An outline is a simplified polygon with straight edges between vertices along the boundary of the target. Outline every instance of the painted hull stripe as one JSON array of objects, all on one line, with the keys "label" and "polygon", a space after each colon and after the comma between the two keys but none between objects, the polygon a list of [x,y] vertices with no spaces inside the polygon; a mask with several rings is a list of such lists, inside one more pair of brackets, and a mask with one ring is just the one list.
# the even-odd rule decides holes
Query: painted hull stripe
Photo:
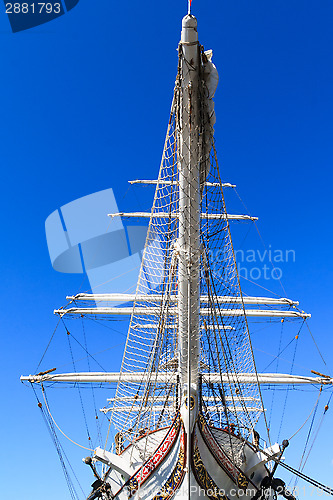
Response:
[{"label": "painted hull stripe", "polygon": [[169,431],[155,452],[125,484],[119,489],[115,495],[115,497],[125,488],[134,493],[151,475],[162,462],[163,462],[170,452],[178,436],[181,425],[179,414],[177,416]]},{"label": "painted hull stripe", "polygon": [[223,494],[221,494],[222,490],[216,484],[207,471],[205,466],[202,460],[199,449],[198,444],[197,436],[195,436],[192,442],[192,462],[194,475],[200,487],[204,490],[207,497],[212,500],[229,500],[228,497]]},{"label": "painted hull stripe", "polygon": [[200,433],[203,438],[206,445],[208,447],[215,459],[228,476],[230,477],[235,484],[237,484],[237,478],[240,472],[237,468],[228,457],[217,442],[215,438],[212,434],[202,414],[199,414],[198,419],[198,426]]},{"label": "painted hull stripe", "polygon": [[186,438],[183,426],[182,427],[182,433],[180,443],[180,447],[179,456],[175,468],[166,482],[162,487],[159,493],[152,498],[152,500],[167,500],[171,499],[179,488],[183,480],[185,474],[184,470],[186,462]]},{"label": "painted hull stripe", "polygon": [[241,469],[234,464],[223,450],[210,430],[202,414],[199,414],[198,423],[197,425],[199,429],[201,435],[207,447],[208,447],[216,461],[237,486],[246,489],[249,482],[257,491],[258,487],[247,477]]}]

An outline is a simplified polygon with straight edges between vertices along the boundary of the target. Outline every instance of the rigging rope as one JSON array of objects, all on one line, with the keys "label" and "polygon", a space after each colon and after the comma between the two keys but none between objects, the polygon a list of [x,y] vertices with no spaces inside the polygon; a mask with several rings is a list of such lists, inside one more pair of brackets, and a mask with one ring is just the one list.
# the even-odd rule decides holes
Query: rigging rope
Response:
[{"label": "rigging rope", "polygon": [[94,450],[85,446],[81,445],[73,440],[63,432],[56,422],[52,415],[47,402],[45,395],[45,390],[42,384],[42,393],[46,409],[53,423],[63,436],[67,439],[74,444],[79,447],[87,450],[91,452],[94,452]]},{"label": "rigging rope", "polygon": [[[88,438],[88,442],[91,441],[86,415],[83,403],[82,395],[81,392],[80,387],[78,384],[78,389],[79,397],[85,425]],[[64,323],[64,325],[66,329],[67,336],[69,347],[70,352],[72,360],[74,371],[76,374],[76,367],[74,357],[70,340],[70,333],[67,328]]]},{"label": "rigging rope", "polygon": [[52,341],[58,327],[61,320],[61,317],[60,317],[52,334],[48,343],[40,360],[35,370],[35,373],[37,373],[40,366],[43,360],[50,345]]},{"label": "rigging rope", "polygon": [[[306,320],[304,319],[300,327],[296,336],[295,337],[296,342],[291,366],[290,375],[293,373],[294,364],[295,360],[298,343],[297,341],[302,328]],[[286,394],[282,414],[278,435],[278,441],[280,436],[284,417],[286,409],[287,401],[289,394],[289,384],[287,387]]]},{"label": "rigging rope", "polygon": [[230,242],[235,270],[239,291],[241,297],[242,303],[242,307],[244,312],[244,316],[247,332],[248,340],[252,357],[254,370],[256,375],[258,391],[263,412],[264,419],[268,440],[271,445],[271,441],[270,434],[263,401],[262,393],[259,382],[258,374],[255,361],[252,343],[251,337],[249,332],[249,328],[246,314],[245,313],[245,308],[242,291],[240,284],[240,279],[238,271],[236,259],[232,240],[231,235],[230,228],[225,201],[219,169],[218,165],[217,154],[215,147],[214,140],[212,145],[215,161],[217,168],[217,173],[221,188],[221,194],[224,212],[225,212],[227,223],[227,229],[229,234]]},{"label": "rigging rope", "polygon": [[333,489],[330,487],[325,485],[296,469],[287,464],[272,456],[264,450],[259,450],[271,460],[278,464],[282,467],[288,471],[321,490],[331,495],[333,495]]},{"label": "rigging rope", "polygon": [[[103,372],[107,372],[106,371],[103,367],[88,351],[75,337],[67,328],[67,327],[63,319],[64,318],[61,318],[67,334],[69,338],[69,336],[86,352],[88,360],[89,360],[89,357],[93,359],[96,363],[102,370]],[[71,345],[70,344],[70,348],[72,359],[72,363],[75,370],[75,362],[72,351]]]},{"label": "rigging rope", "polygon": [[308,459],[313,448],[314,444],[316,440],[321,427],[323,423],[324,418],[329,407],[329,404],[333,393],[331,393],[328,403],[325,407],[324,410],[322,417],[319,423],[312,442],[310,448],[303,464],[302,467],[301,471],[303,471],[306,463]]},{"label": "rigging rope", "polygon": [[[276,391],[275,387],[274,386],[273,390],[271,406],[270,410],[270,414],[268,422],[269,428],[271,425],[271,421],[273,410]],[[281,347],[283,331],[284,321],[282,318],[281,323],[281,328],[279,341],[278,352],[279,353],[280,353]],[[278,354],[276,358],[277,364],[276,362],[276,366],[275,373],[278,373],[279,361],[279,354]],[[275,360],[272,361],[272,362],[273,363]]]},{"label": "rigging rope", "polygon": [[257,282],[252,280],[247,277],[243,276],[245,275],[240,275],[240,279],[241,278],[249,282],[266,291],[278,297],[281,297],[281,295],[261,285]]},{"label": "rigging rope", "polygon": [[[90,384],[91,386],[92,397],[95,414],[95,419],[97,431],[97,436],[99,440],[100,444],[102,441],[101,430],[101,426],[99,422],[99,420],[96,403],[94,388],[93,384]],[[85,347],[85,351],[88,352],[87,343],[86,333],[83,318],[81,318]],[[87,359],[88,367],[89,372],[90,370],[90,360],[88,355]]]},{"label": "rigging rope", "polygon": [[235,271],[238,287],[239,292],[242,300],[242,306],[244,313],[244,318],[246,327],[246,331],[249,345],[251,353],[253,366],[254,370],[257,380],[257,385],[261,406],[263,411],[266,430],[269,443],[271,442],[264,404],[262,394],[261,388],[260,387],[257,369],[254,357],[252,342],[251,338],[246,314],[245,313],[245,307],[243,297],[242,289],[241,289],[239,276],[235,254],[234,247],[232,241],[229,222],[227,212],[220,173],[219,168],[215,146],[214,140],[213,138],[212,144],[213,156],[215,161],[218,179],[221,187],[221,192],[222,204],[225,215],[226,216],[227,226],[233,261],[235,267]]},{"label": "rigging rope", "polygon": [[[318,405],[316,405],[311,422],[308,433],[306,441],[304,447],[300,462],[299,467],[300,470],[303,471],[306,461],[306,459],[302,467],[302,464],[307,448],[310,438],[316,415],[318,407]],[[296,484],[297,480],[296,479],[294,487],[296,486]],[[322,388],[322,386],[320,391],[321,393]]]},{"label": "rigging rope", "polygon": [[[296,340],[297,340],[295,335],[293,337],[289,343],[280,351],[278,353],[270,363],[264,368],[263,372],[265,372],[276,360],[280,359],[280,355]],[[263,350],[262,352],[264,352]]]},{"label": "rigging rope", "polygon": [[31,385],[43,418],[57,452],[58,456],[65,478],[72,500],[78,500],[79,498],[68,470],[65,461],[66,460],[76,481],[84,496],[84,492],[78,479],[66,455],[55,431],[53,423],[50,417],[44,410],[43,406],[38,397],[37,393],[33,384]]},{"label": "rigging rope", "polygon": [[327,365],[327,364],[317,344],[312,333],[308,324],[309,323],[306,323],[308,330],[315,345],[322,360],[325,365],[326,367]]},{"label": "rigging rope", "polygon": [[[277,271],[272,261],[269,253],[267,250],[267,248],[260,232],[257,223],[256,225],[256,221],[253,221],[257,231],[260,239],[265,249],[269,259],[269,261],[275,273],[281,287],[286,297],[288,296],[286,293],[285,289],[280,278],[278,276]],[[240,201],[243,205],[247,212],[248,213],[250,213],[247,208],[236,189],[235,187],[234,189]]]},{"label": "rigging rope", "polygon": [[322,392],[322,385],[319,391],[318,397],[310,413],[304,422],[301,426],[289,439],[289,441],[295,436],[298,434],[298,433],[304,426],[309,419],[312,414],[317,407],[318,405],[320,396]]},{"label": "rigging rope", "polygon": [[333,489],[306,475],[300,471],[296,469],[295,469],[288,465],[280,461],[280,465],[288,471],[292,473],[300,478],[316,487],[321,490],[331,495],[333,495]]}]

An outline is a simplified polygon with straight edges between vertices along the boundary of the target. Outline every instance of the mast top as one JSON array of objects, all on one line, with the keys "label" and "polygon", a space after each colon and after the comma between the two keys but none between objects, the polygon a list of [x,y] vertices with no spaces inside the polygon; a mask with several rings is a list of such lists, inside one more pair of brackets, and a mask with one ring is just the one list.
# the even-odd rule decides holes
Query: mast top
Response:
[{"label": "mast top", "polygon": [[196,28],[197,26],[197,20],[195,16],[189,13],[190,14],[185,15],[182,20],[182,27],[185,28]]},{"label": "mast top", "polygon": [[183,17],[182,22],[182,27],[185,28],[192,28],[196,29],[197,25],[197,20],[195,16],[191,14],[187,14],[187,15]]},{"label": "mast top", "polygon": [[188,44],[196,44],[198,40],[197,25],[197,19],[191,14],[187,14],[187,15],[183,17],[182,22],[181,43]]}]

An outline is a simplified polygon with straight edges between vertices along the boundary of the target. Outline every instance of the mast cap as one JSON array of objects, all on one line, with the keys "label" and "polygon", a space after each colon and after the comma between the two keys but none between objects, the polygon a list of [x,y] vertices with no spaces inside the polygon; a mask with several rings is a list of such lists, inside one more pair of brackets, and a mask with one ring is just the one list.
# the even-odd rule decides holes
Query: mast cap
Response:
[{"label": "mast cap", "polygon": [[182,28],[192,28],[196,29],[197,27],[197,19],[192,14],[188,14],[182,18]]}]

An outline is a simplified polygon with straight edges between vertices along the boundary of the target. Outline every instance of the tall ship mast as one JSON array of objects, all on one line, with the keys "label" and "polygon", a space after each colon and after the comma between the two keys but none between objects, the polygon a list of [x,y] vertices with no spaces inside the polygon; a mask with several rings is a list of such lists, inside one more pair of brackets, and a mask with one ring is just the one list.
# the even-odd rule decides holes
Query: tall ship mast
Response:
[{"label": "tall ship mast", "polygon": [[[52,370],[34,375],[22,376],[21,380],[42,387],[42,393],[48,384],[116,384],[115,392],[104,412],[110,421],[104,446],[95,448],[85,462],[91,467],[95,480],[87,499],[143,500],[192,499],[206,498],[224,500],[245,496],[255,500],[276,498],[277,493],[292,500],[293,496],[275,473],[278,466],[283,465],[282,455],[289,442],[263,444],[255,428],[260,416],[267,426],[261,390],[264,385],[291,384],[332,385],[332,378],[319,374],[309,377],[278,373],[257,373],[248,322],[252,318],[305,320],[310,316],[297,308],[298,303],[290,299],[242,295],[230,229],[233,221],[254,221],[255,217],[227,213],[223,190],[232,189],[232,184],[222,183],[214,143],[215,112],[213,98],[218,82],[218,73],[212,61],[212,52],[204,50],[198,40],[197,19],[190,13],[183,18],[178,54],[178,68],[168,128],[157,181],[138,180],[134,182],[157,184],[151,212],[108,214],[112,217],[149,218],[149,225],[137,287],[135,294],[79,294],[69,297],[68,307],[54,311],[62,318],[79,316],[102,317],[130,315],[130,323],[120,372],[95,372],[57,373]],[[111,442],[110,434],[116,428],[115,442]],[[219,270],[217,274],[215,262],[218,251]],[[128,303],[118,307],[115,302]]]}]

